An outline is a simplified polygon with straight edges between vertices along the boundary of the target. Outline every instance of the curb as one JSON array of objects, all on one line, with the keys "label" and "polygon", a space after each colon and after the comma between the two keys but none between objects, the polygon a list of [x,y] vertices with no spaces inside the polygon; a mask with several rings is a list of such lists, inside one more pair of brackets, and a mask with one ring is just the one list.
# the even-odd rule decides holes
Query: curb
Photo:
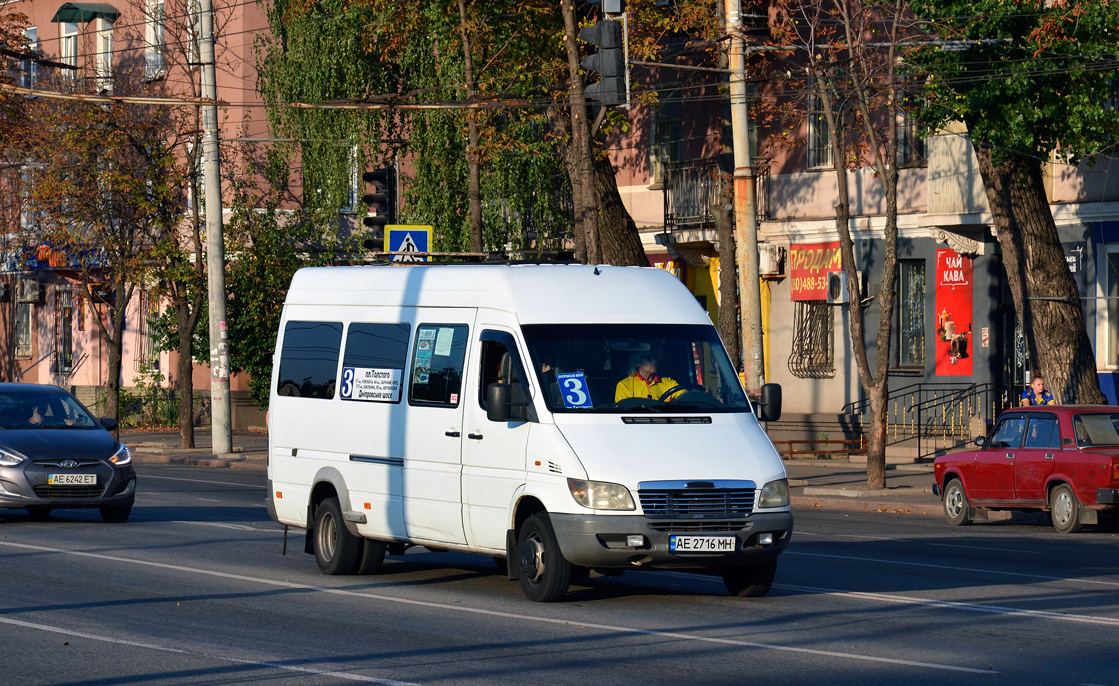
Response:
[{"label": "curb", "polygon": [[854,498],[836,497],[792,496],[791,501],[792,508],[817,509],[827,509],[887,513],[897,513],[933,516],[942,516],[940,503],[927,503],[879,500],[870,500]]},{"label": "curb", "polygon": [[139,454],[133,453],[133,460],[138,464],[156,464],[238,469],[249,471],[267,471],[267,464],[263,462],[255,462],[247,461],[243,456],[223,457],[210,453],[202,453],[185,455],[149,454]]}]

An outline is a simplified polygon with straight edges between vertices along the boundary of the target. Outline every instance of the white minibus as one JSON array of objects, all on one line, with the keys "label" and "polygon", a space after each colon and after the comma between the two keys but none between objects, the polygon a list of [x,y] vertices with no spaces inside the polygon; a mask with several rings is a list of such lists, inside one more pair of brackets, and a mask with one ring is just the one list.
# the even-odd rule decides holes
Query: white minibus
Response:
[{"label": "white minibus", "polygon": [[305,547],[326,574],[371,573],[411,546],[491,555],[532,601],[562,599],[571,581],[594,571],[609,575],[635,569],[668,569],[721,575],[729,592],[739,596],[763,596],[773,583],[777,557],[789,544],[793,525],[785,466],[759,423],[779,418],[781,388],[767,384],[757,405],[751,403],[713,325],[694,297],[671,273],[653,268],[571,265],[385,265],[303,268],[292,278],[278,334],[269,411],[268,511],[275,521],[307,530]]}]

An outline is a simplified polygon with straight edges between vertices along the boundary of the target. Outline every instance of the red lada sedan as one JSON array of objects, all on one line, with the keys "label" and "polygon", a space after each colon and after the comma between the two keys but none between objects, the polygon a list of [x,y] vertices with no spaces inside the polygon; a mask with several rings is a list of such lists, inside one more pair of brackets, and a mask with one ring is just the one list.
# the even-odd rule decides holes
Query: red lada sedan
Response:
[{"label": "red lada sedan", "polygon": [[1119,408],[1112,406],[1069,405],[1029,407],[1009,410],[1002,414],[990,436],[975,439],[977,450],[955,452],[936,458],[934,465],[934,493],[942,496],[945,518],[951,525],[964,525],[984,516],[987,510],[1036,509],[1050,512],[1054,529],[1063,533],[1077,532],[1086,524],[1096,524],[1098,512],[1119,508]]}]

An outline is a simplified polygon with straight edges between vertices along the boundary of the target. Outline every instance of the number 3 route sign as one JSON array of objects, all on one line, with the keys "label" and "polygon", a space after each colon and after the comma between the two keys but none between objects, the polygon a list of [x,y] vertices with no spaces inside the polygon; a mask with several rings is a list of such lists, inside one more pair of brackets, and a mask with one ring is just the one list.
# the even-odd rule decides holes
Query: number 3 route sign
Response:
[{"label": "number 3 route sign", "polygon": [[[385,251],[400,253],[426,253],[431,251],[431,226],[413,225],[386,225],[385,230]],[[408,262],[426,262],[430,261],[429,257],[422,255],[396,254],[392,256],[391,261]]]}]

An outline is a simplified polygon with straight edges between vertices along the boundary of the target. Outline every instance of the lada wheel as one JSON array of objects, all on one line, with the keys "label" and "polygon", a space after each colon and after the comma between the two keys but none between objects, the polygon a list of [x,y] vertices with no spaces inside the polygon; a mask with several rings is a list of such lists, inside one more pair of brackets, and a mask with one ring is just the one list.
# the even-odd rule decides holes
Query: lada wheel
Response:
[{"label": "lada wheel", "polygon": [[952,478],[945,486],[943,496],[943,508],[946,521],[953,526],[966,525],[972,523],[970,503],[959,478]]},{"label": "lada wheel", "polygon": [[531,516],[523,525],[518,536],[517,550],[520,567],[520,582],[523,592],[530,600],[538,602],[552,602],[560,599],[565,595],[571,580],[572,566],[562,555],[550,520],[544,512]]},{"label": "lada wheel", "polygon": [[1082,527],[1080,519],[1080,505],[1070,486],[1062,483],[1053,490],[1050,498],[1051,518],[1054,529],[1061,533],[1075,533],[1080,531]]},{"label": "lada wheel", "polygon": [[739,597],[760,597],[766,595],[770,589],[774,580],[778,561],[774,559],[758,565],[747,567],[725,568],[722,574],[725,586],[731,595]]},{"label": "lada wheel", "polygon": [[355,573],[359,562],[359,556],[362,551],[362,543],[360,539],[350,534],[344,523],[340,506],[336,498],[328,498],[320,503],[316,511],[313,541],[316,561],[322,573],[330,575],[342,575]]}]

